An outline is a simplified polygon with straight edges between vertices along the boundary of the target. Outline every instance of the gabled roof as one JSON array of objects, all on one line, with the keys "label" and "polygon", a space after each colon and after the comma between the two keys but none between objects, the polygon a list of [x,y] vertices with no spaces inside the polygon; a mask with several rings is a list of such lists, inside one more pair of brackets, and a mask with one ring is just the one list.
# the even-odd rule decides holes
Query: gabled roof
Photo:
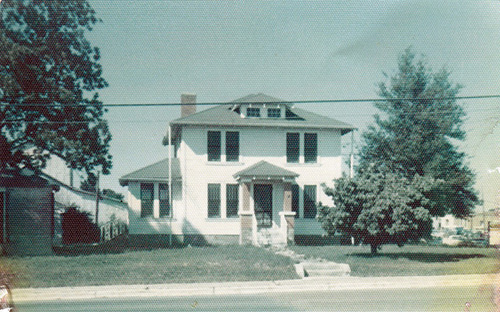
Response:
[{"label": "gabled roof", "polygon": [[[294,107],[291,103],[260,93],[246,96],[227,104],[220,105],[185,117],[174,120],[170,123],[174,131],[173,135],[174,139],[180,126],[187,125],[210,126],[268,127],[291,128],[318,129],[337,129],[341,130],[342,135],[356,129],[356,127],[332,118],[313,113],[299,108]],[[270,103],[286,105],[287,113],[287,117],[281,118],[242,118],[239,113],[238,106],[244,104],[249,104],[252,103]],[[164,139],[164,145],[169,144]]]},{"label": "gabled roof", "polygon": [[295,178],[300,175],[294,172],[293,172],[272,164],[265,161],[261,161],[251,166],[234,174],[233,177],[238,180],[241,178],[260,179],[274,179]]},{"label": "gabled roof", "polygon": [[[126,175],[122,176],[119,180],[120,185],[125,186],[130,182],[168,182],[169,178],[169,158],[163,160],[135,171]],[[172,162],[172,180],[177,180],[181,179],[181,175],[179,159],[173,157]]]},{"label": "gabled roof", "polygon": [[257,93],[259,94],[250,94],[241,98],[232,101],[232,103],[262,103],[285,102],[281,99],[280,99],[261,93]]},{"label": "gabled roof", "polygon": [[0,186],[3,187],[38,188],[49,187],[57,191],[58,191],[60,187],[44,178],[39,174],[32,170],[27,168],[17,169],[19,168],[4,168],[0,170]]}]

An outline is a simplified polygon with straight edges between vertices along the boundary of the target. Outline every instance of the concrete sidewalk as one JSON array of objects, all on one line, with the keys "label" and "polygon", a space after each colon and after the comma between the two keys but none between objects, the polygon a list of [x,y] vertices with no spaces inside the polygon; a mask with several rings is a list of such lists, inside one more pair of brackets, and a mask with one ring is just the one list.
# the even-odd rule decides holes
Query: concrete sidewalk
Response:
[{"label": "concrete sidewalk", "polygon": [[12,290],[14,302],[31,302],[55,300],[80,300],[98,298],[143,297],[169,297],[215,295],[246,294],[252,294],[278,292],[326,291],[386,288],[415,288],[438,287],[468,286],[473,287],[489,287],[493,285],[499,285],[499,275],[493,274],[489,275],[462,275],[428,276],[378,277],[315,277],[293,280],[269,281],[237,282],[165,284],[147,285],[122,285],[100,286],[70,287],[38,288],[22,288]]}]

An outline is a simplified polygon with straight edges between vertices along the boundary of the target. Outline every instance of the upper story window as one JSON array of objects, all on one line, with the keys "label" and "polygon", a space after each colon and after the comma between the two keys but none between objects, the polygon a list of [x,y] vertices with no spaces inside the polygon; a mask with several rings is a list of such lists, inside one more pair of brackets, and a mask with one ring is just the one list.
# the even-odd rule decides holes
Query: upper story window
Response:
[{"label": "upper story window", "polygon": [[154,184],[152,183],[141,183],[140,187],[141,209],[141,217],[144,217],[153,216],[154,193]]},{"label": "upper story window", "polygon": [[247,117],[260,117],[260,108],[250,107],[248,107],[247,110]]},{"label": "upper story window", "polygon": [[227,133],[226,131],[226,161],[228,162],[239,161],[239,132],[232,131],[228,131]]},{"label": "upper story window", "polygon": [[317,161],[317,134],[315,133],[305,133],[304,136],[304,162],[307,163],[316,163]]},{"label": "upper story window", "polygon": [[267,117],[270,118],[280,118],[281,116],[281,109],[279,108],[268,108],[267,111]]},{"label": "upper story window", "polygon": [[219,131],[208,131],[207,142],[207,149],[208,161],[220,161],[221,159],[221,132]]},{"label": "upper story window", "polygon": [[286,150],[287,162],[290,163],[297,163],[299,162],[300,150],[300,137],[299,133],[287,133],[286,136]]}]

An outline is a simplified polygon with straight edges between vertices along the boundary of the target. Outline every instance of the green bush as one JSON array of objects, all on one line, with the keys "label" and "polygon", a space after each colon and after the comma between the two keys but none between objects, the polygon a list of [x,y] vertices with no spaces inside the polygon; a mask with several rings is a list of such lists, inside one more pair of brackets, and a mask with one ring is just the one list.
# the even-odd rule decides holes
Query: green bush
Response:
[{"label": "green bush", "polygon": [[95,243],[99,242],[100,238],[100,230],[97,225],[92,222],[89,213],[80,211],[78,209],[76,206],[70,206],[62,215],[62,232],[63,230],[62,240],[63,244],[88,243]]}]

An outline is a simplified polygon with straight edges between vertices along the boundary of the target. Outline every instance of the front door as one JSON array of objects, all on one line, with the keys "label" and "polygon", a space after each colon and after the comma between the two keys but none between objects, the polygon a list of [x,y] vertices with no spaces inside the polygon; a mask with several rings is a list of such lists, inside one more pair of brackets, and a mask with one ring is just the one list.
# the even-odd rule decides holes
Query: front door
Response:
[{"label": "front door", "polygon": [[254,187],[254,201],[255,205],[254,207],[257,224],[258,227],[272,227],[272,185],[268,184],[255,184]]}]

